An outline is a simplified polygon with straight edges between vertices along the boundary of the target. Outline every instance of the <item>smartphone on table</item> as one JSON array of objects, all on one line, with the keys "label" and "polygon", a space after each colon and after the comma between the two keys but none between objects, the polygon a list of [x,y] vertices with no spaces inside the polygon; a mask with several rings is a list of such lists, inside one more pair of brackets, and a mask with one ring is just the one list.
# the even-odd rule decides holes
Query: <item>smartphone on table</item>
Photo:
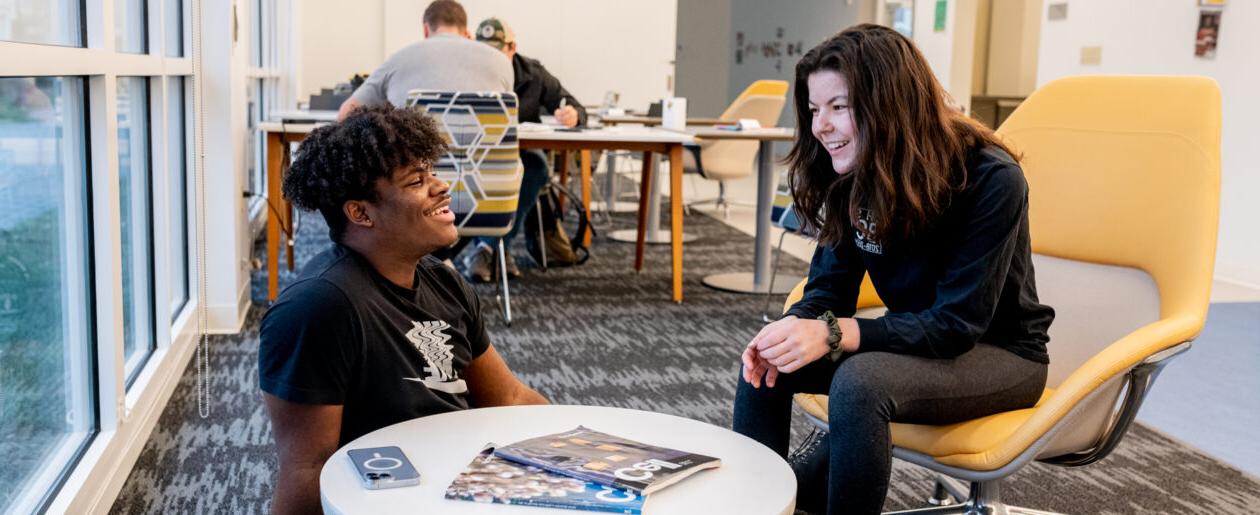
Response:
[{"label": "smartphone on table", "polygon": [[420,481],[420,475],[400,448],[396,446],[387,446],[359,449],[352,449],[347,451],[347,455],[364,487],[371,490],[417,485]]}]

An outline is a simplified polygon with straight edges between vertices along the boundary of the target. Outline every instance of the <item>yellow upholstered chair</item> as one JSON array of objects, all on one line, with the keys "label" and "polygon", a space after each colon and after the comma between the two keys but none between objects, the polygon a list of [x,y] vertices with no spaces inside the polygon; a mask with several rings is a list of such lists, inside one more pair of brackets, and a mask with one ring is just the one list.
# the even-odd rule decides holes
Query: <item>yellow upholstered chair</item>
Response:
[{"label": "yellow upholstered chair", "polygon": [[[1058,79],[1037,90],[1005,122],[997,132],[1024,156],[1022,163],[1030,189],[1030,226],[1039,299],[1057,310],[1048,347],[1051,361],[1047,387],[1037,406],[946,426],[892,424],[894,456],[971,484],[968,493],[941,477],[934,499],[946,500],[942,488],[964,503],[915,513],[992,513],[1006,509],[997,498],[998,482],[1033,460],[1064,466],[1082,466],[1103,458],[1116,446],[1134,418],[1147,391],[1169,358],[1187,349],[1204,324],[1209,302],[1218,225],[1221,100],[1217,84],[1209,78],[1152,76],[1090,76]],[[797,395],[797,404],[825,429],[826,396]],[[867,291],[862,302],[876,302]],[[801,296],[799,287],[789,304]]]},{"label": "yellow upholstered chair", "polygon": [[409,92],[407,106],[433,118],[446,144],[446,150],[434,167],[436,175],[451,185],[451,207],[460,236],[485,236],[498,238],[497,253],[502,311],[506,324],[511,325],[512,319],[503,238],[512,228],[518,205],[523,169],[519,156],[517,135],[518,123],[518,99],[513,92],[468,92],[415,90]]},{"label": "yellow upholstered chair", "polygon": [[[697,137],[697,145],[687,147],[688,152],[684,153],[684,172],[695,172],[707,179],[719,181],[720,192],[718,198],[688,203],[692,205],[713,202],[720,206],[726,206],[725,191],[725,181],[749,176],[755,172],[755,158],[759,144],[755,140],[704,140]],[[788,82],[780,80],[758,80],[747,87],[718,118],[731,124],[741,119],[755,119],[763,127],[776,127],[786,101]]]}]

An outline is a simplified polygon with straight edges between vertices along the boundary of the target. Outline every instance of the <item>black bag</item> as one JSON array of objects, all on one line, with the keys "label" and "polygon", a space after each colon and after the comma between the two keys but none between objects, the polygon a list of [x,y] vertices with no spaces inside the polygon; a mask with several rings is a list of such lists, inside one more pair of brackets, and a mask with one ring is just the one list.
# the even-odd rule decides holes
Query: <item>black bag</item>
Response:
[{"label": "black bag", "polygon": [[[534,261],[543,267],[580,265],[586,262],[590,256],[589,250],[582,242],[581,236],[586,229],[591,227],[588,216],[580,200],[565,188],[555,183],[549,183],[542,188],[535,209],[525,217],[525,241],[527,250]],[[564,214],[559,207],[559,194],[564,194],[578,217],[577,233],[571,238],[566,232],[563,224]],[[542,226],[540,242],[540,216]]]}]

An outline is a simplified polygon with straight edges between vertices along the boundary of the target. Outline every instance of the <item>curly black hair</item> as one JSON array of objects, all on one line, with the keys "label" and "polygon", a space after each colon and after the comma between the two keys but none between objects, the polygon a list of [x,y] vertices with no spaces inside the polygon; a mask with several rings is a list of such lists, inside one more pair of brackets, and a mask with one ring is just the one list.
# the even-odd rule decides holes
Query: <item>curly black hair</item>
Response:
[{"label": "curly black hair", "polygon": [[379,201],[375,183],[379,177],[389,179],[396,170],[421,162],[434,164],[446,147],[434,121],[422,113],[386,105],[358,108],[340,122],[318,128],[311,132],[298,149],[293,163],[283,181],[283,193],[290,202],[302,209],[319,211],[328,223],[332,241],[340,242],[348,222],[341,207],[349,200]]}]

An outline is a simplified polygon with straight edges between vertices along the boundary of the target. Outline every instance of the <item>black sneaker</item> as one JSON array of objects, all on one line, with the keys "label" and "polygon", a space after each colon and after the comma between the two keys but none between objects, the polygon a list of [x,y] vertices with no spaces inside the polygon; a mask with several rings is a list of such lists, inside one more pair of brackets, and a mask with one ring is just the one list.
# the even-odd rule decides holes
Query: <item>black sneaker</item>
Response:
[{"label": "black sneaker", "polygon": [[790,453],[787,460],[797,479],[797,512],[814,513],[825,513],[827,494],[827,483],[829,463],[829,446],[827,440],[828,432],[816,430],[809,434],[796,450]]}]

